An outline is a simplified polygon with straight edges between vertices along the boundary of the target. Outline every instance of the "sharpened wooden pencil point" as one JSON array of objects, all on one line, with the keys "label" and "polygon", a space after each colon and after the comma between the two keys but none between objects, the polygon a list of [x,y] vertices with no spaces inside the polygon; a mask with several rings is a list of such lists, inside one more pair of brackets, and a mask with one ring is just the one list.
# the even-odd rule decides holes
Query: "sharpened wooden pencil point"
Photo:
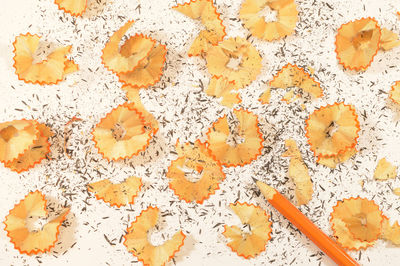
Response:
[{"label": "sharpened wooden pencil point", "polygon": [[277,192],[275,189],[260,181],[257,181],[256,183],[259,188],[261,192],[267,200],[271,200]]}]

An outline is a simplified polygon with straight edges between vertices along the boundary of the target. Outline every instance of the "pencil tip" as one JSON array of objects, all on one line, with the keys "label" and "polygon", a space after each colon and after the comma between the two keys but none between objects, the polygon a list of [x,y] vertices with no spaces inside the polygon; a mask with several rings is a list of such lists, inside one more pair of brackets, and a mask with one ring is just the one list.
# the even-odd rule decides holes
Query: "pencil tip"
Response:
[{"label": "pencil tip", "polygon": [[266,199],[268,200],[272,199],[277,192],[274,188],[260,181],[256,181],[258,182],[256,183],[258,187]]},{"label": "pencil tip", "polygon": [[257,183],[259,181],[253,177],[252,178],[255,183]]}]

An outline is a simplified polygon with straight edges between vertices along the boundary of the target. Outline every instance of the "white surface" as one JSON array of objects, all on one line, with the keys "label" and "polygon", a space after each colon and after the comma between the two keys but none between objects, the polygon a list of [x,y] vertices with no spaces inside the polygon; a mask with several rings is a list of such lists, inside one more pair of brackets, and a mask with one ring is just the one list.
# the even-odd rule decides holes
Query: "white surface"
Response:
[{"label": "white surface", "polygon": [[[0,121],[24,118],[32,118],[49,123],[57,134],[52,146],[52,161],[47,160],[29,171],[19,175],[0,166],[0,220],[4,219],[10,209],[31,190],[41,189],[53,203],[71,205],[72,211],[53,252],[37,256],[20,255],[12,246],[4,230],[0,230],[0,265],[36,265],[41,261],[43,265],[129,265],[136,260],[119,241],[127,227],[141,211],[151,204],[170,214],[153,237],[163,234],[167,237],[181,228],[188,236],[184,246],[175,258],[176,265],[304,265],[333,264],[310,241],[297,231],[260,197],[255,196],[251,177],[259,178],[274,186],[286,196],[293,198],[293,183],[286,178],[287,159],[281,157],[285,139],[292,137],[297,139],[313,179],[315,192],[312,201],[300,209],[330,235],[329,215],[338,200],[352,196],[360,196],[375,200],[392,221],[399,219],[400,199],[392,193],[392,188],[400,186],[399,179],[377,183],[372,176],[377,160],[384,157],[400,166],[400,126],[398,122],[398,112],[387,100],[387,93],[394,81],[399,79],[400,49],[378,53],[371,67],[364,73],[345,72],[337,63],[334,47],[335,30],[342,24],[361,17],[374,16],[382,25],[399,33],[398,1],[354,0],[297,1],[301,17],[294,35],[280,41],[269,43],[250,38],[263,57],[262,75],[242,92],[243,106],[258,114],[265,139],[264,145],[271,147],[271,151],[264,149],[258,160],[244,167],[223,169],[228,174],[219,191],[202,205],[181,203],[168,187],[165,172],[171,161],[176,158],[172,152],[177,139],[193,141],[198,138],[203,139],[207,128],[219,115],[230,111],[200,91],[200,79],[206,86],[210,77],[201,58],[187,58],[187,51],[200,28],[200,24],[169,8],[177,3],[171,0],[112,0],[89,1],[89,7],[83,18],[75,19],[59,10],[52,0],[3,0],[0,18]],[[154,88],[140,93],[144,104],[163,123],[157,136],[143,155],[125,162],[109,163],[97,153],[89,134],[92,127],[110,110],[125,100],[117,78],[103,67],[100,59],[101,51],[108,37],[129,19],[137,21],[128,33],[142,32],[167,45],[168,52],[164,78]],[[354,158],[332,171],[316,164],[304,137],[304,121],[315,108],[341,100],[356,107],[361,126],[358,148],[361,152]],[[43,35],[43,40],[61,45],[73,44],[72,57],[80,66],[80,71],[67,76],[66,80],[54,86],[30,85],[18,80],[12,67],[12,43],[17,35],[27,32]],[[240,220],[226,207],[237,199],[260,205],[272,214],[272,238],[264,252],[254,259],[245,260],[230,251],[222,234],[224,224],[238,224]],[[257,100],[265,85],[282,66],[289,62],[314,68],[316,79],[321,82],[325,95],[321,100],[306,103],[307,110],[297,109],[298,103],[287,105],[279,100],[284,90],[273,91],[270,105],[262,106]],[[119,182],[131,175],[142,177],[145,185],[133,206],[118,209],[112,208],[88,194],[85,187],[88,182],[106,178]],[[379,239],[374,247],[350,254],[365,265],[396,265],[400,259],[400,249]],[[217,7],[227,27],[228,36],[248,36],[248,31],[243,28],[238,18],[240,1],[218,0]],[[69,144],[72,151],[72,160],[62,154],[63,126],[74,114],[83,119],[72,130]],[[111,245],[103,238],[105,234],[116,245]],[[364,190],[360,185],[360,180],[365,182]]]}]

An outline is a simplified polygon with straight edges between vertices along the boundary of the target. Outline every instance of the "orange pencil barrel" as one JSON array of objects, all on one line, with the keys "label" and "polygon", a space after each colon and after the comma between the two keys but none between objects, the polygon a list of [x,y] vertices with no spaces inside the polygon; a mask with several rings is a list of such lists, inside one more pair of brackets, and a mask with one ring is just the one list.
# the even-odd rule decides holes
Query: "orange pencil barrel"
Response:
[{"label": "orange pencil barrel", "polygon": [[288,200],[282,195],[277,191],[271,187],[257,180],[257,185],[260,189],[262,193],[269,202],[275,208],[312,241],[326,254],[339,265],[359,265],[356,261],[347,254],[335,241],[330,238],[325,234],[316,226],[303,214]]}]

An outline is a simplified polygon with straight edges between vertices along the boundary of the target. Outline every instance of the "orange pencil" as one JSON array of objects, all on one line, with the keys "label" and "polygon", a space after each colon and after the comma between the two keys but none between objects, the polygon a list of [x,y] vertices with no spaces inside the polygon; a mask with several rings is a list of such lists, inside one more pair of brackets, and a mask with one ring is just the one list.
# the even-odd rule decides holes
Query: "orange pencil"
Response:
[{"label": "orange pencil", "polygon": [[325,234],[316,226],[303,214],[282,195],[278,191],[262,182],[256,180],[256,183],[259,188],[264,196],[275,209],[276,209],[294,225],[303,233],[317,245],[320,249],[339,265],[359,265],[356,261],[349,256],[335,241],[330,238]]}]

